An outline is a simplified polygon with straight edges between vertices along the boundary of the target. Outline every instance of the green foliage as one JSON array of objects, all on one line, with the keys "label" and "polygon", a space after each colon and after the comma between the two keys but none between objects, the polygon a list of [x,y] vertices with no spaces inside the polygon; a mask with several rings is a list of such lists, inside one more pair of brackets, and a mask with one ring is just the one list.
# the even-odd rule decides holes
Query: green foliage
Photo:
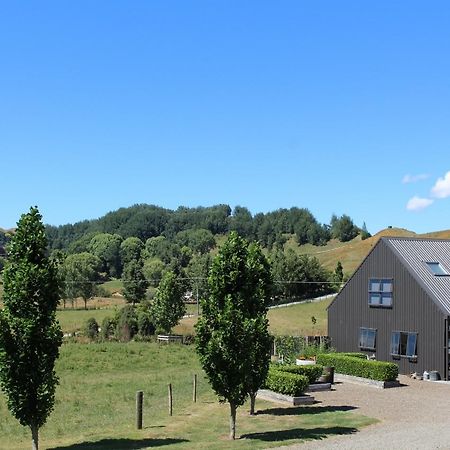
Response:
[{"label": "green foliage", "polygon": [[327,343],[307,344],[305,338],[301,336],[275,336],[274,339],[276,349],[276,353],[281,356],[284,364],[294,364],[296,359],[300,357],[306,358],[310,358],[323,353],[328,353],[333,350],[329,347]]},{"label": "green foliage", "polygon": [[338,283],[342,283],[342,282],[344,278],[343,267],[340,261],[338,261],[334,272],[334,280]]},{"label": "green foliage", "polygon": [[361,229],[361,240],[365,240],[371,237],[371,234],[368,232],[365,221]]},{"label": "green foliage", "polygon": [[365,353],[353,352],[339,352],[339,355],[345,356],[354,357],[362,359],[367,360],[367,356]]},{"label": "green foliage", "polygon": [[100,233],[93,237],[89,245],[89,251],[100,259],[102,266],[101,271],[106,273],[111,277],[120,277],[122,271],[122,267],[120,255],[120,250],[122,241],[122,237],[117,234]]},{"label": "green foliage", "polygon": [[116,325],[115,336],[119,341],[127,342],[131,340],[137,334],[138,330],[138,315],[136,309],[133,305],[126,305],[116,313],[115,321]]},{"label": "green foliage", "polygon": [[289,364],[293,364],[300,353],[305,346],[305,339],[300,336],[275,336],[274,341],[276,349],[276,353],[282,357],[284,363]]},{"label": "green foliage", "polygon": [[340,218],[333,214],[330,222],[331,232],[331,237],[338,239],[342,242],[346,242],[351,240],[357,236],[360,230],[355,225],[352,220],[349,216],[344,214]]},{"label": "green foliage", "polygon": [[3,247],[9,242],[10,238],[7,233],[3,232],[5,231],[0,230],[0,246]]},{"label": "green foliage", "polygon": [[306,255],[300,255],[296,253],[290,248],[287,252],[275,251],[270,254],[273,275],[275,282],[275,292],[278,297],[291,300],[292,299],[311,298],[329,293],[333,291],[332,287],[328,282],[331,278],[329,272],[323,268],[317,258]]},{"label": "green foliage", "polygon": [[151,312],[151,302],[145,301],[138,305],[137,310],[137,319],[139,336],[140,335],[144,337],[150,336],[155,334],[156,329],[153,318]]},{"label": "green foliage", "polygon": [[108,340],[114,336],[117,325],[117,318],[105,317],[102,322],[101,327],[100,335],[102,339]]},{"label": "green foliage", "polygon": [[20,423],[31,428],[33,439],[37,445],[37,431],[46,421],[53,408],[55,391],[58,380],[54,370],[54,365],[59,353],[59,347],[62,342],[62,333],[56,318],[56,308],[59,302],[57,271],[53,261],[47,257],[47,242],[41,216],[37,208],[31,208],[29,213],[22,215],[14,235],[8,247],[8,260],[3,273],[4,292],[3,297],[4,309],[0,311],[0,387],[6,395],[9,410]]},{"label": "green foliage", "polygon": [[166,272],[163,277],[157,289],[153,302],[151,313],[158,331],[161,331],[165,333],[170,333],[172,328],[178,323],[185,313],[185,305],[183,299],[184,291],[176,276],[173,272]]},{"label": "green foliage", "polygon": [[181,231],[176,235],[175,242],[181,247],[189,247],[194,253],[198,253],[203,254],[209,252],[215,245],[215,240],[213,235],[210,230],[202,229],[190,229],[188,230]]},{"label": "green foliage", "polygon": [[343,355],[339,353],[319,354],[316,361],[323,366],[331,366],[335,367],[335,371],[339,373],[361,377],[381,381],[393,381],[397,379],[398,373],[398,365],[393,363],[363,359],[359,357]]},{"label": "green foliage", "polygon": [[198,292],[200,298],[204,298],[208,296],[208,277],[212,262],[212,256],[208,253],[201,255],[195,255],[193,256],[185,270],[185,274],[188,279],[189,285],[189,289],[196,293]]},{"label": "green foliage", "polygon": [[63,290],[64,298],[73,299],[78,297],[82,297],[85,303],[85,310],[87,307],[87,301],[96,294],[96,284],[100,277],[99,272],[98,271],[101,263],[99,258],[87,252],[83,252],[83,253],[68,255],[61,267],[62,274],[60,275],[64,285]]},{"label": "green foliage", "polygon": [[134,303],[138,303],[145,299],[146,291],[148,287],[149,283],[147,281],[143,272],[142,264],[141,260],[132,260],[126,264],[123,273],[123,294],[127,302],[134,304]]},{"label": "green foliage", "polygon": [[275,392],[291,396],[301,396],[305,391],[309,383],[308,376],[286,372],[270,367],[267,378],[265,383],[265,387]]},{"label": "green foliage", "polygon": [[99,326],[95,318],[89,318],[86,322],[84,328],[84,335],[90,339],[92,340],[96,339],[99,333]]},{"label": "green foliage", "polygon": [[221,399],[230,403],[231,415],[231,437],[234,438],[234,423],[236,407],[242,405],[248,395],[253,396],[262,384],[267,375],[271,342],[266,315],[270,294],[269,288],[271,283],[270,267],[258,244],[250,244],[232,231],[212,263],[209,280],[209,296],[202,301],[202,314],[196,326],[197,336],[196,343],[201,363],[214,390]]},{"label": "green foliage", "polygon": [[[259,213],[253,216],[247,208],[240,206],[235,207],[232,215],[230,205],[218,205],[210,207],[189,208],[181,207],[174,211],[151,205],[140,204],[114,211],[97,220],[85,221],[56,227],[48,226],[47,230],[50,244],[50,248],[70,249],[69,253],[78,253],[86,251],[90,251],[88,247],[89,241],[97,234],[117,234],[124,238],[135,237],[144,242],[148,239],[153,237],[164,236],[173,243],[178,233],[188,231],[205,230],[213,235],[224,234],[233,230],[250,239],[257,239],[261,245],[270,249],[275,245],[281,249],[286,239],[286,235],[295,235],[299,244],[309,243],[315,245],[323,245],[330,239],[331,235],[328,226],[318,222],[308,209],[295,207],[288,209],[280,209],[265,214]],[[176,247],[188,246],[195,251],[195,244],[185,242],[177,243]],[[157,254],[165,263],[170,263]],[[354,228],[350,227],[350,233],[354,233]]]},{"label": "green foliage", "polygon": [[105,286],[101,285],[97,285],[95,289],[95,295],[96,297],[109,298],[112,296],[111,290],[107,289]]},{"label": "green foliage", "polygon": [[229,230],[234,231],[239,235],[245,238],[250,239],[254,239],[254,230],[252,214],[250,212],[247,208],[240,206],[236,206],[233,211],[232,215],[229,219]]},{"label": "green foliage", "polygon": [[120,245],[120,256],[122,265],[125,266],[132,261],[138,261],[141,259],[142,253],[144,249],[144,243],[137,237],[129,237],[123,241]]},{"label": "green foliage", "polygon": [[149,282],[150,286],[156,287],[158,286],[164,274],[167,269],[166,265],[158,258],[146,259],[143,266],[143,272],[145,277]]},{"label": "green foliage", "polygon": [[292,365],[282,364],[275,364],[271,366],[271,369],[294,374],[306,376],[309,384],[315,383],[322,374],[323,370],[323,366],[318,364],[304,365],[296,365],[290,364]]}]

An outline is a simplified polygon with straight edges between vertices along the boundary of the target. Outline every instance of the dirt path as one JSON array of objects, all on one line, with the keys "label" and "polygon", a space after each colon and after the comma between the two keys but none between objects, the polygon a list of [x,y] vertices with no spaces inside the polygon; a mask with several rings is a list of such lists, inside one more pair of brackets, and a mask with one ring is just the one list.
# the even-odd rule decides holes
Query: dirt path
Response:
[{"label": "dirt path", "polygon": [[450,449],[450,384],[421,381],[413,380],[404,376],[399,376],[403,387],[388,389],[380,389],[348,383],[336,384],[333,391],[329,392],[315,393],[316,400],[320,402],[317,406],[356,406],[355,413],[377,418],[381,422],[365,428],[352,435],[337,436],[318,441],[309,441],[303,444],[281,447],[285,450],[290,449],[306,450],[313,449],[350,449],[379,450],[390,449],[394,450],[431,449]]}]

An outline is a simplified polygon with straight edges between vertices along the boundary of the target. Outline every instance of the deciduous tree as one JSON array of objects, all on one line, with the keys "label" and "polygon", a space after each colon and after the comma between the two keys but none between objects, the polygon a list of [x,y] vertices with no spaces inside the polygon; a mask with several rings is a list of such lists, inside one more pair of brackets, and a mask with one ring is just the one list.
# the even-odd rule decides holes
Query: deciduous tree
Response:
[{"label": "deciduous tree", "polygon": [[59,347],[62,342],[62,333],[56,318],[56,308],[59,300],[58,291],[57,272],[53,262],[47,256],[47,241],[38,208],[31,208],[29,213],[22,216],[8,249],[8,260],[3,274],[4,290],[3,298],[4,308],[0,312],[0,385],[7,397],[8,408],[23,426],[30,426],[32,437],[32,449],[37,450],[39,445],[39,428],[44,425],[53,408],[55,391],[58,380],[54,370],[54,365],[59,353]]},{"label": "deciduous tree", "polygon": [[62,266],[65,297],[73,299],[77,297],[82,297],[85,305],[85,309],[87,309],[87,301],[95,295],[96,291],[96,283],[99,279],[99,267],[101,263],[99,258],[87,252],[67,256]]},{"label": "deciduous tree", "polygon": [[255,394],[267,374],[270,351],[270,340],[267,329],[266,309],[269,300],[270,278],[269,266],[257,244],[250,244],[233,231],[213,261],[209,279],[209,296],[202,301],[202,315],[196,327],[197,335],[197,350],[202,366],[206,373],[213,388],[221,401],[230,403],[230,438],[234,440],[236,429],[236,409],[243,404],[249,395]]},{"label": "deciduous tree", "polygon": [[177,279],[176,275],[171,271],[165,273],[158,287],[153,301],[152,310],[152,315],[157,329],[165,333],[170,333],[172,328],[178,323],[185,313],[185,305],[183,299],[184,292],[182,286]]},{"label": "deciduous tree", "polygon": [[146,291],[148,287],[148,283],[145,277],[143,272],[142,261],[138,260],[132,260],[125,266],[122,279],[124,288],[123,293],[124,296],[127,301],[128,302],[133,304],[141,302],[141,300],[145,299]]}]

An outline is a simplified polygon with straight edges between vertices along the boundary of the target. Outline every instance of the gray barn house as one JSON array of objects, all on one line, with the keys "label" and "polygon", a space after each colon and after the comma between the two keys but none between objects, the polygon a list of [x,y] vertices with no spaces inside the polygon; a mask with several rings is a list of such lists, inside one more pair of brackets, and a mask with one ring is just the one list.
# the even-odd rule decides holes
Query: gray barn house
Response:
[{"label": "gray barn house", "polygon": [[384,237],[380,239],[328,308],[328,332],[333,346],[338,351],[363,351],[379,360],[394,362],[398,363],[400,373],[407,374],[414,372],[437,370],[443,379],[449,379],[450,273],[450,240]]}]

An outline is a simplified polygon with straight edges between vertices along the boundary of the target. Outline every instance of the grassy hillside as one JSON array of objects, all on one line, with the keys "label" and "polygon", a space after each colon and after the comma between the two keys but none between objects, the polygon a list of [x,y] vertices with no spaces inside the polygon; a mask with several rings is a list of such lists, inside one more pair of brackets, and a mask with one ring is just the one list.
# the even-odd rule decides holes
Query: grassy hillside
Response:
[{"label": "grassy hillside", "polygon": [[351,275],[367,255],[373,246],[377,243],[380,238],[385,236],[429,238],[442,239],[450,239],[450,230],[435,232],[424,234],[417,234],[409,230],[398,228],[387,228],[379,232],[375,235],[363,241],[359,236],[348,242],[343,243],[334,239],[330,241],[324,246],[314,246],[307,244],[299,247],[292,238],[286,243],[286,246],[292,248],[299,253],[311,255],[317,257],[322,264],[330,270],[334,270],[338,260],[341,261],[345,273]]}]

